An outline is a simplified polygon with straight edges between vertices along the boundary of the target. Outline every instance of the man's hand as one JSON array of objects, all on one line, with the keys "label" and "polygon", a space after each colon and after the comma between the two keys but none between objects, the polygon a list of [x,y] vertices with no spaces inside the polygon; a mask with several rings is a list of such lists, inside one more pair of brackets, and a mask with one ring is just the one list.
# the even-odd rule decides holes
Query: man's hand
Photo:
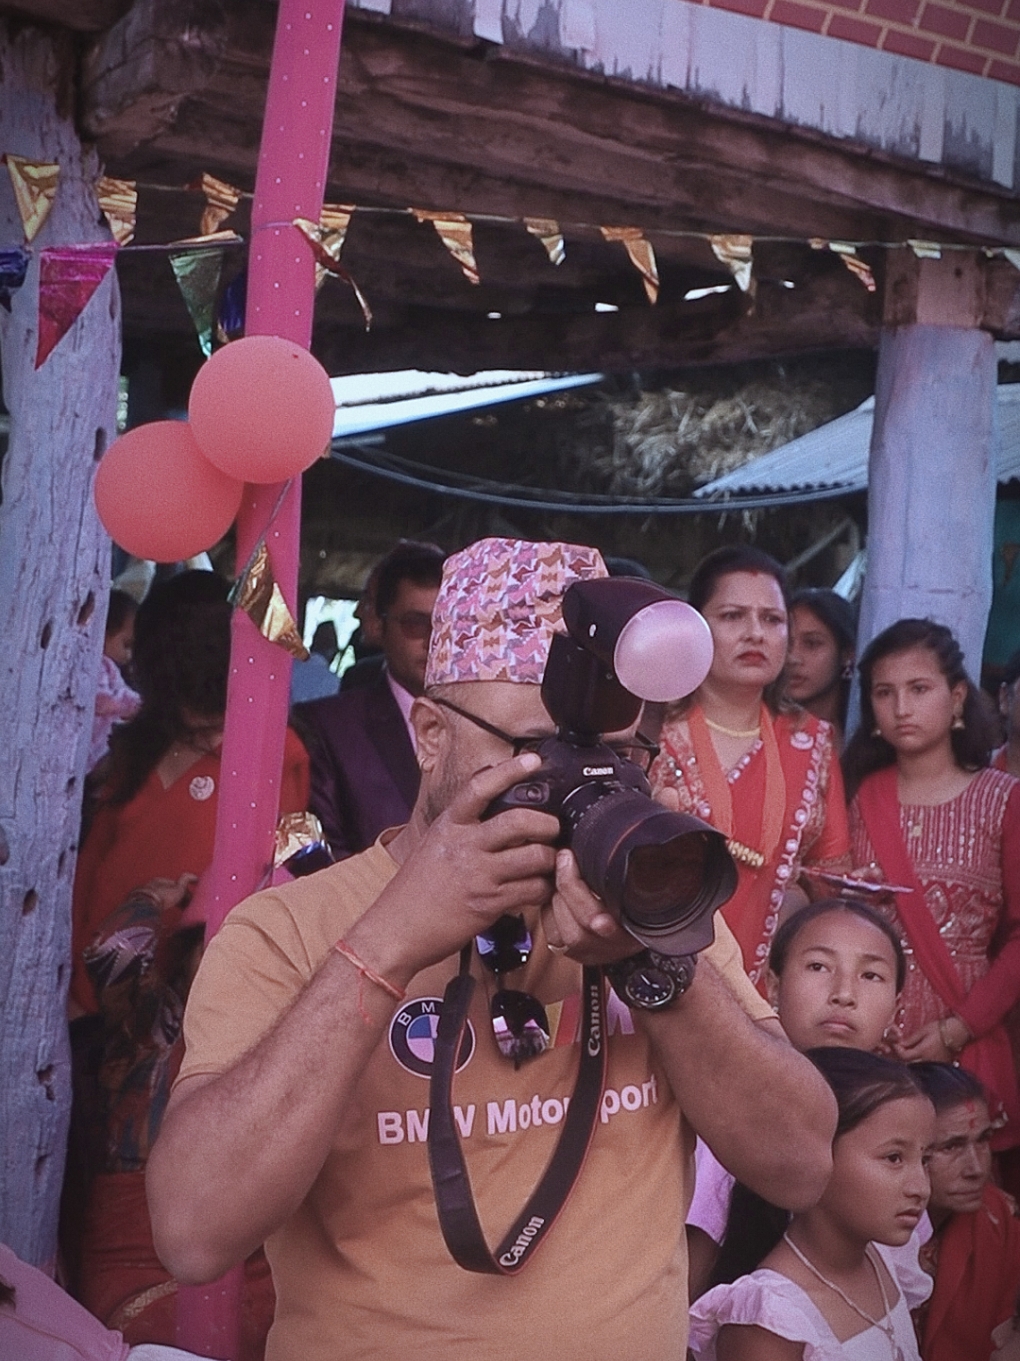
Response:
[{"label": "man's hand", "polygon": [[[927,1023],[912,1034],[894,1044],[895,1057],[904,1063],[923,1062],[949,1063],[954,1061],[961,1050],[972,1038],[968,1027],[955,1014],[945,1018]],[[957,1047],[950,1049],[946,1042]]]},{"label": "man's hand", "polygon": [[642,948],[639,942],[621,927],[616,919],[582,879],[574,854],[569,850],[560,850],[556,857],[555,891],[549,904],[543,908],[543,923],[547,941],[556,951],[563,951],[583,965],[603,965],[634,954]]},{"label": "man's hand", "polygon": [[476,773],[443,813],[431,824],[420,843],[413,849],[390,884],[348,935],[351,943],[383,975],[402,986],[421,969],[451,955],[504,914],[516,914],[552,899],[556,856],[553,844],[560,834],[559,820],[548,813],[527,809],[508,810],[482,822],[482,816],[493,799],[540,768],[541,758],[530,752]]}]

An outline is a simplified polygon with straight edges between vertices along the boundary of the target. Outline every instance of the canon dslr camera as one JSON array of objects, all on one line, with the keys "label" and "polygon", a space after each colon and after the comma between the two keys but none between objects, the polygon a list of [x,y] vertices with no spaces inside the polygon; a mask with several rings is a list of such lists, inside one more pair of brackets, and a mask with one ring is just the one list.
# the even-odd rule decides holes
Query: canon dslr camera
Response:
[{"label": "canon dslr camera", "polygon": [[585,882],[638,941],[661,955],[695,955],[713,941],[712,913],[734,893],[737,871],[721,834],[698,818],[667,810],[654,801],[643,768],[629,757],[636,742],[606,743],[603,734],[625,733],[638,719],[642,700],[673,701],[697,689],[711,665],[712,641],[705,621],[689,606],[642,579],[608,578],[575,582],[564,595],[563,614],[568,632],[554,636],[542,683],[542,699],[558,730],[536,747],[543,765],[532,777],[513,786],[491,804],[487,816],[520,806],[547,811],[560,819],[561,844],[572,849]]}]

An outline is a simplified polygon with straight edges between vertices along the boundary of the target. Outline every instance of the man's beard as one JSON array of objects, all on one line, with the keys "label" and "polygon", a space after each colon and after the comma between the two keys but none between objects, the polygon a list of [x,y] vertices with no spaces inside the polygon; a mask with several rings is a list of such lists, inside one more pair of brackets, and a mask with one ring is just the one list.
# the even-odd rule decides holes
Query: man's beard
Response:
[{"label": "man's beard", "polygon": [[461,770],[456,744],[449,751],[441,769],[429,780],[422,800],[422,815],[429,827],[452,803],[468,780],[469,775]]}]

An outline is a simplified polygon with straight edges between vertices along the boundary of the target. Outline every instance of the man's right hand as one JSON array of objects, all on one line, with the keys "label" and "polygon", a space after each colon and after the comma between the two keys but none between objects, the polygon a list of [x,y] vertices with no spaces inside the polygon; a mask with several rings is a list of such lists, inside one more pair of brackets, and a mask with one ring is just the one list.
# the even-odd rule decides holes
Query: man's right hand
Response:
[{"label": "man's right hand", "polygon": [[347,936],[353,948],[385,977],[402,987],[423,968],[453,954],[502,915],[545,905],[553,894],[559,821],[548,813],[527,809],[507,810],[483,822],[482,815],[495,797],[535,772],[542,764],[539,755],[529,752],[476,773],[442,814],[437,817],[385,890]]}]

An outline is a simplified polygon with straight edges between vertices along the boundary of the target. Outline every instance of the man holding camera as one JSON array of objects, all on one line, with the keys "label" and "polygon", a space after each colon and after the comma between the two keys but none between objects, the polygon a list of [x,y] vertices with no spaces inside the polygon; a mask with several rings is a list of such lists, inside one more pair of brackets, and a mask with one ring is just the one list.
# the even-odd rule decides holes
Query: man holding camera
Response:
[{"label": "man holding camera", "polygon": [[[279,1300],[266,1361],[320,1361],[411,1353],[421,1361],[591,1360],[682,1361],[686,1346],[686,1256],[683,1221],[691,1186],[692,1128],[741,1180],[791,1209],[814,1203],[827,1178],[836,1108],[823,1079],[789,1045],[741,970],[739,952],[718,916],[716,942],[661,987],[627,989],[631,1008],[597,985],[596,968],[633,957],[639,945],[585,884],[551,814],[524,806],[485,818],[492,801],[536,772],[541,758],[528,747],[555,731],[539,689],[564,590],[574,581],[606,575],[597,551],[571,545],[485,540],[448,559],[434,615],[426,695],[413,708],[422,786],[409,823],[347,862],[240,904],[209,947],[193,988],[185,1024],[187,1054],[148,1169],[156,1246],[181,1281],[209,1282],[265,1241]],[[459,969],[476,979],[463,1030],[453,1041],[446,1144],[429,1147],[430,1086],[443,994]],[[462,1239],[475,1226],[472,1270],[456,1265],[444,1243]],[[471,1186],[458,1180],[450,1143],[461,1149]],[[431,1151],[443,1215],[442,1233],[430,1173]],[[590,1083],[590,1063],[606,1057],[608,1069]],[[551,1193],[531,1214],[535,1186]]]}]

